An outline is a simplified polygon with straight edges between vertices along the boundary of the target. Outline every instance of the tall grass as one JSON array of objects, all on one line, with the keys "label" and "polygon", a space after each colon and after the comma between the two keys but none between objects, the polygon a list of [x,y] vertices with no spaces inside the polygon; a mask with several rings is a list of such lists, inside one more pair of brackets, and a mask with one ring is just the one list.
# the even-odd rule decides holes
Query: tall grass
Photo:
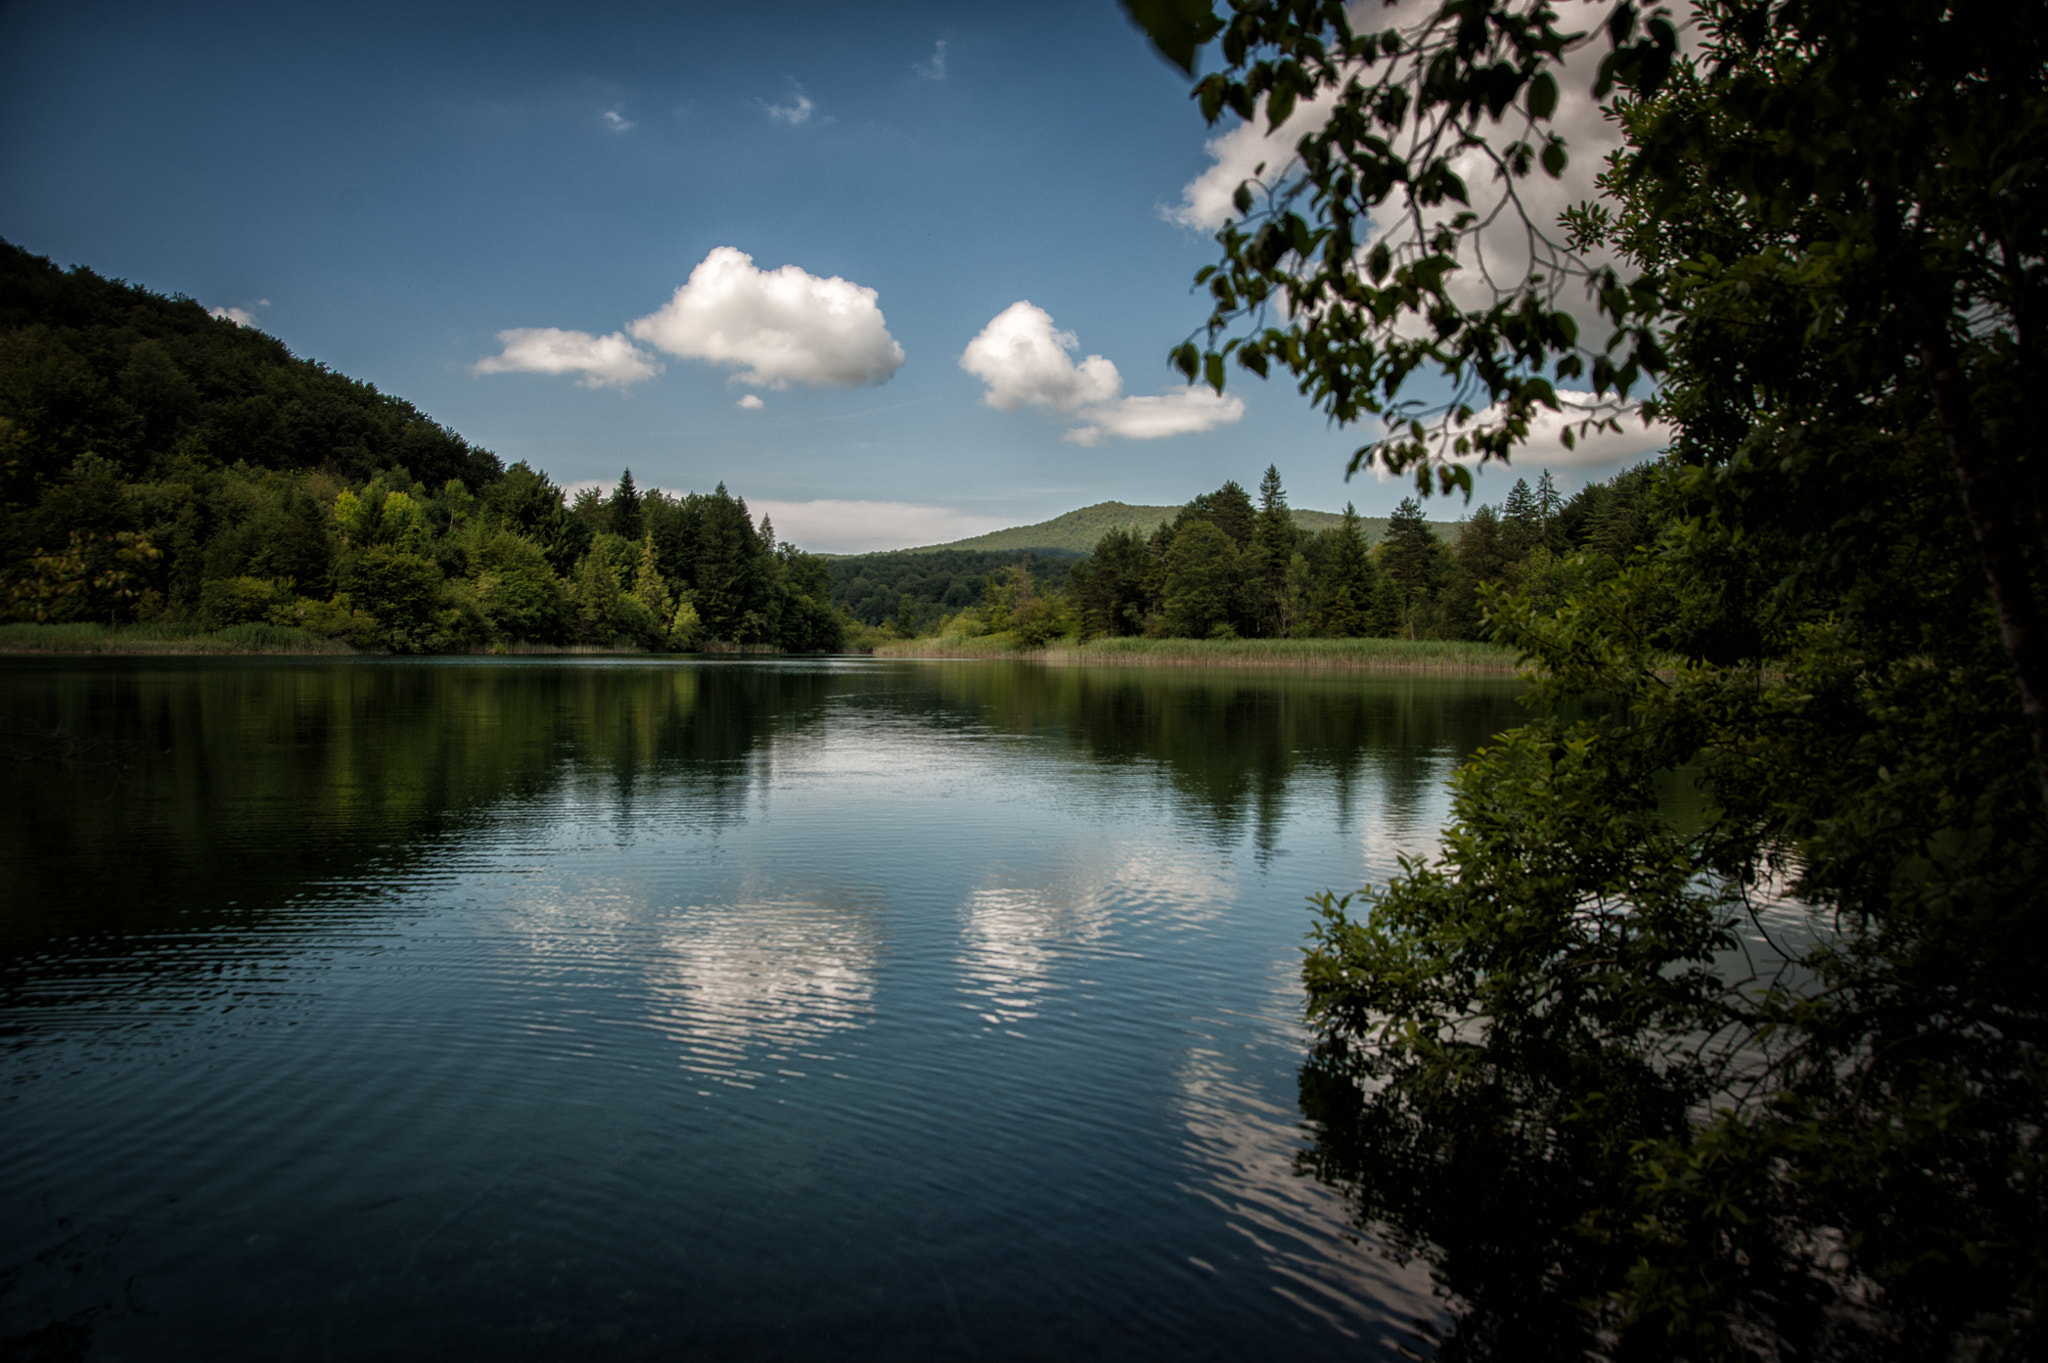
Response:
[{"label": "tall grass", "polygon": [[1318,671],[1416,672],[1446,674],[1512,674],[1517,667],[1514,651],[1494,644],[1464,641],[1373,639],[1222,640],[1110,638],[1079,644],[1058,643],[1034,651],[996,637],[969,639],[922,639],[878,645],[876,656],[906,658],[1022,658],[1053,665],[1128,665],[1182,667],[1247,667]]},{"label": "tall grass", "polygon": [[165,623],[113,626],[85,623],[58,624],[0,623],[0,654],[125,654],[180,655],[236,654],[346,655],[355,652],[347,644],[301,629],[254,622],[212,632],[195,623]]}]

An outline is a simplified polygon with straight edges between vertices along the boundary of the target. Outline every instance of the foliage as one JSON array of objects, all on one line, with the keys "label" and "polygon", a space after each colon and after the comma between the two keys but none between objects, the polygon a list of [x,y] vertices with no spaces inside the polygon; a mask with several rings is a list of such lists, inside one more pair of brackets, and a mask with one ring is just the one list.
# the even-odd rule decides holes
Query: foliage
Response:
[{"label": "foliage", "polygon": [[[1209,284],[1217,304],[1208,355],[1183,347],[1182,366],[1220,386],[1226,352],[1257,373],[1279,362],[1335,417],[1404,416],[1403,381],[1433,367],[1454,384],[1450,427],[1484,401],[1499,419],[1434,445],[1419,420],[1358,455],[1454,487],[1466,478],[1444,455],[1505,456],[1560,376],[1613,392],[1654,371],[1679,438],[1670,457],[1575,508],[1538,493],[1509,507],[1498,538],[1533,544],[1495,620],[1533,664],[1533,718],[1460,771],[1442,851],[1361,900],[1328,900],[1306,977],[1320,1043],[1302,1081],[1318,1144],[1307,1161],[1398,1249],[1425,1255],[1460,1315],[1443,1357],[2039,1357],[2048,1346],[2042,971],[2048,964],[2048,634],[2048,462],[2026,402],[2040,390],[2041,299],[2048,272],[2048,13],[2037,7],[1718,1],[1697,5],[1702,49],[1684,56],[1667,17],[1611,4],[1600,81],[1628,138],[1595,203],[1531,228],[1538,268],[1474,307],[1452,294],[1473,230],[1450,159],[1484,149],[1508,184],[1569,154],[1547,125],[1572,37],[1544,4],[1448,3],[1403,35],[1353,33],[1340,6],[1235,0],[1223,32],[1226,67],[1197,86],[1206,109],[1281,119],[1288,103],[1320,89],[1336,106],[1285,184],[1246,187]],[[1576,270],[1615,329],[1606,347],[1583,349],[1557,290]],[[1418,231],[1368,244],[1362,234],[1398,209]],[[1504,118],[1527,136],[1505,148],[1491,134]],[[1288,325],[1256,325],[1277,300]]]}]

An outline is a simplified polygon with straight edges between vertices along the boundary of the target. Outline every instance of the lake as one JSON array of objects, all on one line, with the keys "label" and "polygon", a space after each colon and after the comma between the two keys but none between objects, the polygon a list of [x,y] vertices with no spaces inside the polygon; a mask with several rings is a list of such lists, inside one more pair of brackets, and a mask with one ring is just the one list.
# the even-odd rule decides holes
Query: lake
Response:
[{"label": "lake", "polygon": [[1038,667],[1024,662],[568,660],[14,659],[0,667],[0,969],[0,1339],[45,1358],[1394,1358],[1416,1319],[1441,1320],[1424,1273],[1385,1262],[1348,1230],[1340,1200],[1298,1173],[1299,961],[1315,892],[1386,879],[1400,854],[1432,847],[1453,765],[1519,716],[1513,681]]}]

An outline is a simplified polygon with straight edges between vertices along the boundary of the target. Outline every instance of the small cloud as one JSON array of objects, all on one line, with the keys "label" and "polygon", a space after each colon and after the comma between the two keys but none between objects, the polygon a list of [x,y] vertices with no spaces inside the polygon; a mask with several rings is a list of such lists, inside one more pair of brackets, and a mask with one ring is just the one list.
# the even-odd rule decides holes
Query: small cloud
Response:
[{"label": "small cloud", "polygon": [[635,122],[627,119],[618,110],[607,110],[602,113],[601,117],[606,127],[615,132],[623,133],[637,126]]},{"label": "small cloud", "polygon": [[1113,438],[1144,440],[1201,432],[1239,420],[1245,409],[1241,399],[1196,387],[1152,396],[1123,396],[1121,376],[1112,362],[1096,354],[1075,362],[1078,341],[1074,333],[1057,330],[1048,312],[1022,300],[998,315],[969,343],[960,358],[961,367],[985,382],[984,403],[1004,412],[1040,405],[1074,416],[1083,422],[1060,437],[1067,442],[1091,447]]},{"label": "small cloud", "polygon": [[816,107],[803,91],[800,85],[793,85],[794,102],[787,105],[762,104],[772,121],[792,126],[798,126],[809,122]]},{"label": "small cloud", "polygon": [[554,328],[518,328],[499,332],[497,337],[503,348],[499,355],[482,358],[471,367],[476,375],[511,372],[577,373],[579,385],[592,388],[610,386],[622,388],[657,375],[661,367],[619,332],[600,337],[588,333]]},{"label": "small cloud", "polygon": [[765,404],[762,398],[755,394],[745,394],[735,405],[740,409],[748,411],[757,411],[763,409]]},{"label": "small cloud", "polygon": [[1000,411],[1016,411],[1033,404],[1069,412],[1087,404],[1115,399],[1122,390],[1121,377],[1112,361],[1091,354],[1077,364],[1069,354],[1079,348],[1075,334],[1057,330],[1049,313],[1027,301],[1018,301],[998,315],[967,345],[959,360],[961,367],[985,383],[984,403]]},{"label": "small cloud", "polygon": [[[240,327],[254,328],[258,321],[253,312],[243,308],[230,306],[226,307],[216,306],[207,309],[208,315],[217,319],[229,321]],[[258,301],[257,307],[268,306],[268,299]]]},{"label": "small cloud", "polygon": [[947,42],[943,38],[936,42],[932,56],[928,60],[912,63],[912,70],[919,76],[932,81],[942,81],[946,79],[947,71]]},{"label": "small cloud", "polygon": [[1082,409],[1079,414],[1086,423],[1061,435],[1065,442],[1093,448],[1109,438],[1144,440],[1204,432],[1240,420],[1245,409],[1240,397],[1219,394],[1206,387],[1191,387],[1154,396],[1131,396]]},{"label": "small cloud", "polygon": [[630,324],[632,336],[680,358],[744,367],[730,381],[773,390],[791,385],[857,387],[884,384],[905,361],[904,349],[888,332],[876,291],[836,276],[820,279],[791,264],[769,272],[756,268],[751,257],[731,246],[712,249],[663,308]]}]

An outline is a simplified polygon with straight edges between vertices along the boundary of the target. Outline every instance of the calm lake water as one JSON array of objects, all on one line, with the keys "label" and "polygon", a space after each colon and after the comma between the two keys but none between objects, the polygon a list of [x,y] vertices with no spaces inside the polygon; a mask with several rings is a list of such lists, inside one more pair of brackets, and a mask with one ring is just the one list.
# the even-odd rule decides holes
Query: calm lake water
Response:
[{"label": "calm lake water", "polygon": [[1438,1318],[1426,1281],[1351,1239],[1337,1198],[1294,1171],[1306,895],[1387,878],[1399,852],[1432,846],[1452,765],[1518,716],[1514,684],[851,660],[704,663],[583,660],[12,660],[0,665],[0,742],[21,753],[55,729],[77,740],[69,761],[0,762],[0,1337],[50,1358],[708,1357],[1313,1359],[1393,1357],[1415,1318]]}]

